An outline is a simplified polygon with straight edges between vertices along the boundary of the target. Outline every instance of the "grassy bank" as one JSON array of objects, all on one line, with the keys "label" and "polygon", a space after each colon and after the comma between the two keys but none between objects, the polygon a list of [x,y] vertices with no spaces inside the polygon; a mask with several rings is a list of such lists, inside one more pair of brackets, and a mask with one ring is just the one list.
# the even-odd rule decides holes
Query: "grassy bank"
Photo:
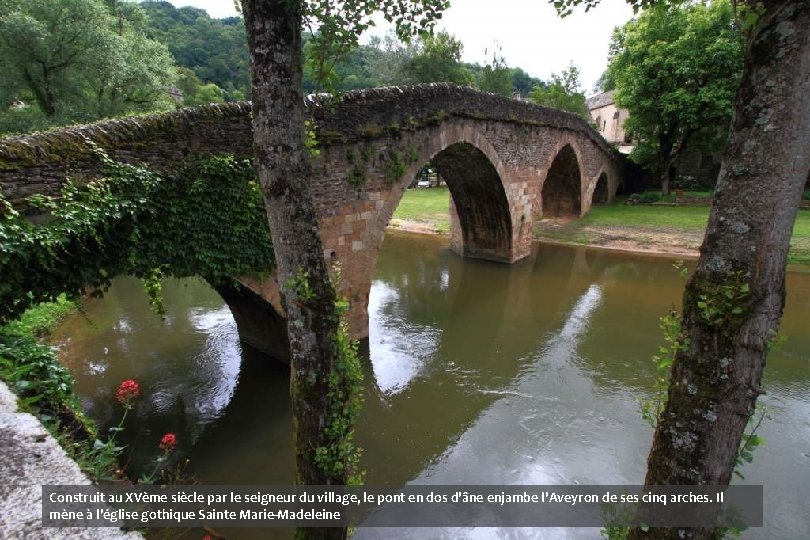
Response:
[{"label": "grassy bank", "polygon": [[[708,206],[624,205],[622,199],[608,205],[594,207],[588,215],[580,219],[566,222],[555,220],[542,220],[536,224],[535,239],[568,243],[614,247],[631,250],[684,254],[697,251],[702,241],[710,210]],[[449,229],[448,209],[450,193],[446,187],[408,190],[394,214],[393,226],[410,228],[430,232],[447,233]],[[795,223],[788,262],[795,264],[810,265],[810,210],[800,210]]]},{"label": "grassy bank", "polygon": [[76,303],[65,299],[63,295],[55,302],[42,303],[28,310],[17,320],[9,323],[2,328],[3,332],[25,337],[42,339],[48,337],[58,324],[77,309]]},{"label": "grassy bank", "polygon": [[402,199],[393,216],[392,226],[396,227],[404,222],[421,224],[429,232],[444,234],[449,233],[449,204],[450,196],[447,186],[432,188],[418,188],[406,190]]},{"label": "grassy bank", "polygon": [[34,414],[59,442],[84,471],[97,480],[108,475],[113,462],[100,460],[101,453],[92,446],[97,434],[94,424],[82,413],[80,404],[73,387],[74,383],[72,375],[58,360],[55,348],[49,346],[42,341],[67,316],[77,309],[76,304],[61,297],[57,302],[39,304],[26,311],[21,318],[0,327],[0,379],[16,394],[20,410]]}]

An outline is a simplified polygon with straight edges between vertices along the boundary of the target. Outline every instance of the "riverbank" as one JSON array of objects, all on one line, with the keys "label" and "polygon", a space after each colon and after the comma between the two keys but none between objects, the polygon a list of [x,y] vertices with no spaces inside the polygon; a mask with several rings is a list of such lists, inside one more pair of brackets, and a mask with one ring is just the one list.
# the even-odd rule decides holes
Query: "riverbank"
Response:
[{"label": "riverbank", "polygon": [[[537,222],[534,231],[534,239],[543,242],[573,245],[581,245],[639,253],[676,256],[680,258],[696,258],[702,241],[710,210],[708,206],[636,205],[625,205],[621,198],[611,204],[593,207],[592,212],[580,219],[545,219]],[[417,233],[447,235],[449,230],[448,208],[449,202],[449,191],[446,187],[425,189],[413,189],[406,192],[389,225],[391,229]],[[810,210],[800,210],[795,224],[788,261],[794,265],[810,266]]]}]

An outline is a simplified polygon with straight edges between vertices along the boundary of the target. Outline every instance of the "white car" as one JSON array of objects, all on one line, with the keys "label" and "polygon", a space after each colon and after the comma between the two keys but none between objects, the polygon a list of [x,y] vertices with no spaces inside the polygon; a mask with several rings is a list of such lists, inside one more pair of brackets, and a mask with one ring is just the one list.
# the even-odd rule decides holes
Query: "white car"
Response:
[{"label": "white car", "polygon": [[430,181],[425,179],[426,180],[419,180],[417,183],[417,187],[420,188],[429,188],[430,186]]}]

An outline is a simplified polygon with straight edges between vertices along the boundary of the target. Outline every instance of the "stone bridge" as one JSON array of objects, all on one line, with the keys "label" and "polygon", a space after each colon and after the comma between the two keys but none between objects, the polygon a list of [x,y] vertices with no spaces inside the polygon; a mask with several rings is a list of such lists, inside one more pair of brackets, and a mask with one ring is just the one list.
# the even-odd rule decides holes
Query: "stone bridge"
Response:
[{"label": "stone bridge", "polygon": [[[404,192],[422,166],[432,162],[450,190],[451,249],[462,256],[511,263],[530,255],[533,226],[539,217],[578,217],[588,212],[593,204],[612,200],[617,188],[620,167],[606,141],[579,116],[450,85],[420,85],[349,92],[338,99],[308,97],[307,105],[313,120],[319,151],[312,183],[327,261],[339,261],[342,269],[341,293],[350,300],[349,324],[352,335],[361,338],[368,336],[368,296],[377,257],[387,225]],[[7,199],[18,205],[33,193],[56,194],[66,176],[86,180],[97,174],[100,166],[87,141],[92,141],[120,161],[143,164],[168,176],[190,157],[228,153],[249,158],[252,154],[250,103],[210,105],[162,114],[116,120],[40,134],[0,140],[0,188]],[[279,352],[261,344],[270,320],[279,323],[282,313],[277,283],[270,278],[263,283],[241,280],[252,292],[221,291],[234,312],[244,341],[279,356]]]}]

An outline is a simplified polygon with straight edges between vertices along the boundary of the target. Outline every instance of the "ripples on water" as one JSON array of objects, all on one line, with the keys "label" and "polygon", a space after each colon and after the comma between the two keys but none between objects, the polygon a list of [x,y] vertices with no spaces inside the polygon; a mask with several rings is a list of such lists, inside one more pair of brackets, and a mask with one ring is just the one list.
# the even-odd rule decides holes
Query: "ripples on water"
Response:
[{"label": "ripples on water", "polygon": [[[655,371],[650,359],[662,340],[657,318],[679,303],[683,283],[667,261],[564,248],[542,247],[532,259],[510,266],[460,259],[428,240],[390,235],[381,253],[370,297],[370,349],[364,410],[357,433],[369,484],[429,483],[434,484],[636,484],[642,480],[652,432],[640,416],[636,399],[650,394]],[[87,304],[88,320],[77,316],[62,328],[63,358],[77,378],[77,389],[90,416],[107,425],[115,423],[120,412],[112,398],[119,382],[130,377],[139,381],[144,392],[127,430],[134,466],[153,457],[161,434],[176,431],[201,483],[291,484],[293,459],[287,369],[241,348],[233,319],[219,297],[201,281],[170,282],[163,286],[169,317],[163,324],[151,311],[138,281],[119,277],[105,299]],[[777,486],[789,497],[766,502],[767,529],[746,531],[745,538],[799,538],[810,526],[804,503],[810,496],[810,361],[810,332],[810,276],[789,276],[788,301],[782,332],[789,337],[785,347],[768,361],[765,402],[772,412],[762,431],[768,442],[745,470],[746,482]],[[450,529],[429,531],[435,538],[594,538],[594,530]],[[389,530],[359,529],[359,538],[391,538]],[[397,530],[397,537],[424,538],[425,530]],[[233,538],[266,537],[239,528]]]}]

